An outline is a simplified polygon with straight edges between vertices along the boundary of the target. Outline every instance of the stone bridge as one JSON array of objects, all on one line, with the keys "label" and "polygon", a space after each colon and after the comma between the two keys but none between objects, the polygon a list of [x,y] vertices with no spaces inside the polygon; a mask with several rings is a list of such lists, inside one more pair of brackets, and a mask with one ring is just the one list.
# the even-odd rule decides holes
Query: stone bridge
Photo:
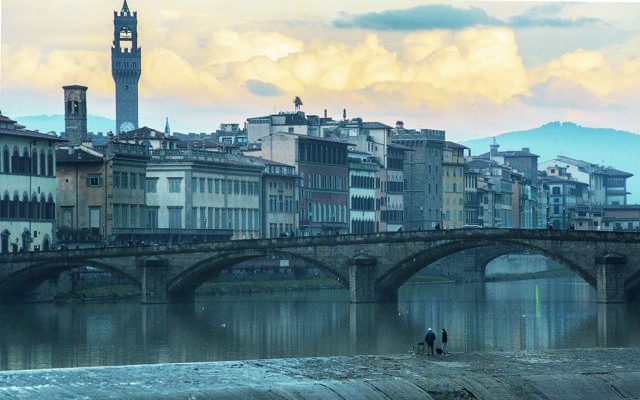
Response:
[{"label": "stone bridge", "polygon": [[351,303],[396,301],[398,288],[417,272],[444,257],[474,249],[475,267],[464,272],[482,278],[487,263],[499,255],[526,250],[543,255],[560,263],[581,277],[597,290],[597,301],[607,303],[623,302],[640,297],[640,233],[488,229],[463,230],[420,231],[354,235],[303,237],[254,240],[240,240],[205,244],[93,249],[24,253],[4,255],[0,259],[0,298],[14,298],[26,294],[38,285],[66,270],[81,266],[92,266],[126,275],[141,286],[142,302],[153,303],[192,299],[196,288],[222,271],[248,259],[267,256],[297,257],[305,260],[337,278],[349,290]]}]

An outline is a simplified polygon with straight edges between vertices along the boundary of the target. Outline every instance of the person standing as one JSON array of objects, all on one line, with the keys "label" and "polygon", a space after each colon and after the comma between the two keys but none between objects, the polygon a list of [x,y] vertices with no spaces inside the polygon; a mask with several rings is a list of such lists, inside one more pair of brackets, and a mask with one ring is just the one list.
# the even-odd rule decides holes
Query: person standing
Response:
[{"label": "person standing", "polygon": [[428,330],[425,337],[425,341],[427,345],[428,349],[428,354],[433,355],[434,355],[434,343],[436,339],[436,336],[432,329],[433,328],[428,328]]},{"label": "person standing", "polygon": [[447,354],[446,345],[447,347],[448,336],[447,332],[443,327],[442,329],[441,338],[442,344],[442,348],[443,354]]}]

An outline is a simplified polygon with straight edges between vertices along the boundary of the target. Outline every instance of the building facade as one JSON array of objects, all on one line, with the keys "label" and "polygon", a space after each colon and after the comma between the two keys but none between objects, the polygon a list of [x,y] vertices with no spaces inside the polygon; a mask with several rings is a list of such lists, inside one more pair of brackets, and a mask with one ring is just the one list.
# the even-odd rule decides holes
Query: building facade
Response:
[{"label": "building facade", "polygon": [[294,166],[285,164],[270,160],[260,158],[256,160],[265,165],[262,177],[262,228],[261,237],[266,238],[287,237],[299,235],[299,222],[298,207],[299,181]]},{"label": "building facade", "polygon": [[445,138],[445,132],[440,130],[424,129],[419,131],[406,129],[401,125],[396,127],[391,140],[395,143],[400,144],[412,150],[405,153],[404,169],[403,174],[406,185],[404,192],[405,225],[408,230],[421,230],[435,229],[437,225],[442,226],[443,199],[442,188],[442,170],[443,150]]},{"label": "building facade", "polygon": [[611,167],[607,167],[596,164],[560,155],[554,159],[546,161],[540,164],[541,170],[553,174],[558,170],[562,169],[566,175],[584,184],[588,185],[588,203],[593,206],[606,205],[627,205],[627,197],[630,193],[627,190],[627,180],[634,175]]},{"label": "building facade", "polygon": [[350,206],[349,215],[350,233],[355,234],[362,234],[379,232],[379,221],[376,217],[376,204],[379,203],[379,188],[380,184],[379,175],[380,166],[376,158],[369,153],[352,150],[348,153],[349,163],[349,202]]},{"label": "building facade", "polygon": [[119,241],[119,229],[140,228],[146,227],[146,197],[145,193],[146,169],[149,158],[148,149],[141,145],[129,144],[112,140],[102,146],[90,147],[86,145],[60,147],[57,152],[58,218],[60,240],[71,243],[90,243]]},{"label": "building facade", "polygon": [[55,239],[55,213],[56,185],[55,145],[63,141],[58,137],[24,129],[21,125],[0,113],[0,253],[37,250],[49,250]]},{"label": "building facade", "polygon": [[184,240],[180,237],[200,236],[203,240],[218,235],[219,230],[230,231],[233,239],[261,238],[261,177],[265,165],[242,156],[194,149],[182,150],[157,149],[151,151],[146,173],[147,225],[148,230],[158,229],[165,232],[175,240]]},{"label": "building facade", "polygon": [[459,144],[448,141],[444,143],[443,152],[442,168],[443,214],[443,229],[453,229],[460,228],[465,224],[464,219],[464,174],[465,152],[468,148]]},{"label": "building facade", "polygon": [[348,143],[331,139],[285,132],[276,132],[260,139],[261,145],[261,154],[263,158],[295,166],[300,182],[299,209],[299,224],[300,234],[304,236],[349,233],[349,207],[348,198],[349,194],[348,179]]}]

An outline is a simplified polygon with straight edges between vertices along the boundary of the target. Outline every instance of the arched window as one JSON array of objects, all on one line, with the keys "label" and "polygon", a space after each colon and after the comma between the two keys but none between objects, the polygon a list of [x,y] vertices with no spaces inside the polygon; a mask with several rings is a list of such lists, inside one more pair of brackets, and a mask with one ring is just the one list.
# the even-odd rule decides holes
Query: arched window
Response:
[{"label": "arched window", "polygon": [[40,219],[46,219],[46,202],[45,198],[44,193],[41,193],[40,196],[39,209],[39,213]]},{"label": "arched window", "polygon": [[11,159],[11,173],[16,174],[19,172],[20,158],[18,150],[18,148],[14,146]]},{"label": "arched window", "polygon": [[18,193],[14,192],[13,198],[11,202],[10,203],[9,214],[9,218],[13,218],[13,219],[18,217],[18,207],[20,202]]},{"label": "arched window", "polygon": [[24,147],[22,153],[21,165],[21,169],[22,173],[30,174],[30,167],[31,167],[29,151],[26,147]]},{"label": "arched window", "polygon": [[29,218],[32,219],[39,219],[38,213],[39,211],[38,206],[37,195],[34,193],[32,193],[30,206],[29,207]]},{"label": "arched window", "polygon": [[51,192],[48,196],[47,201],[45,212],[45,219],[50,220],[56,219],[55,218],[55,203],[52,196]]},{"label": "arched window", "polygon": [[28,209],[29,201],[28,194],[24,191],[22,198],[22,200],[19,205],[18,216],[19,218],[24,219],[28,218]]},{"label": "arched window", "polygon": [[33,175],[38,175],[38,155],[36,150],[34,149],[32,153],[31,160],[31,168],[30,173]]},{"label": "arched window", "polygon": [[43,239],[42,249],[43,251],[47,251],[50,250],[50,240],[49,236],[45,234],[44,238]]},{"label": "arched window", "polygon": [[47,158],[47,176],[53,176],[55,175],[54,168],[54,159],[52,150],[51,149],[48,151]]},{"label": "arched window", "polygon": [[10,154],[9,149],[7,145],[6,144],[3,148],[2,155],[2,170],[3,172],[8,174],[10,171]]},{"label": "arched window", "polygon": [[0,233],[0,253],[8,253],[9,251],[9,240],[10,232],[6,229]]},{"label": "arched window", "polygon": [[0,218],[8,218],[9,214],[10,204],[10,198],[9,194],[6,190],[1,198],[3,199],[0,199]]},{"label": "arched window", "polygon": [[39,175],[44,176],[46,175],[46,163],[45,154],[43,149],[41,149],[40,152],[40,166]]}]

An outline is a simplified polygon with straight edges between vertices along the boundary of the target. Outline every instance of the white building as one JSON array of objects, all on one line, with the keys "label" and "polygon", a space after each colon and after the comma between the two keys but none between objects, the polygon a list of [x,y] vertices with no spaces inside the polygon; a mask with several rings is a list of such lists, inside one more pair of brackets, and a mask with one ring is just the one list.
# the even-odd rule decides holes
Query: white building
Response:
[{"label": "white building", "polygon": [[48,250],[53,243],[55,228],[56,172],[55,167],[55,144],[64,140],[59,137],[28,130],[0,113],[0,253],[36,250]]},{"label": "white building", "polygon": [[593,205],[626,205],[628,192],[626,180],[634,175],[611,167],[607,167],[596,164],[560,155],[557,158],[540,163],[539,169],[544,172],[549,176],[554,176],[559,175],[559,171],[563,170],[565,174],[575,180],[588,186],[588,204]]},{"label": "white building", "polygon": [[378,231],[379,225],[376,219],[376,209],[377,191],[376,182],[379,182],[378,177],[378,173],[380,166],[375,157],[368,153],[352,150],[348,152],[349,164],[349,179],[350,225],[349,232],[353,234],[373,233]]},{"label": "white building", "polygon": [[162,228],[177,232],[190,230],[196,235],[207,229],[225,229],[233,231],[233,239],[259,238],[261,230],[261,178],[264,165],[243,156],[217,152],[198,150],[160,150],[151,150],[151,159],[148,164],[146,173],[147,197],[147,229]]}]

